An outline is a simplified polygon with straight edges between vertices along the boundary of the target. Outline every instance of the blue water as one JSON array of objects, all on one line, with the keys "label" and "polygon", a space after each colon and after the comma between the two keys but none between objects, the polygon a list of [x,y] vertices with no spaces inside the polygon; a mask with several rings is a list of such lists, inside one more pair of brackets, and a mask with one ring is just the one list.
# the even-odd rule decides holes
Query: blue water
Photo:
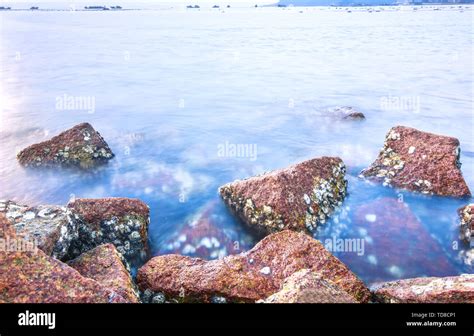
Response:
[{"label": "blue water", "polygon": [[[371,237],[375,242],[380,232],[364,232],[364,221],[356,218],[359,207],[368,206],[364,211],[371,215],[371,203],[383,197],[399,200],[397,191],[359,181],[358,172],[374,160],[390,127],[400,124],[456,137],[461,141],[462,170],[470,189],[474,190],[472,6],[462,11],[445,6],[440,11],[403,9],[369,13],[355,8],[352,13],[328,8],[244,8],[191,11],[179,8],[150,11],[92,12],[38,12],[22,11],[0,12],[1,102],[0,197],[28,204],[46,203],[63,204],[71,197],[137,196],[151,206],[150,238],[154,254],[183,251],[179,233],[191,225],[204,222],[215,228],[197,237],[219,236],[218,257],[250,248],[256,241],[228,211],[219,199],[216,188],[225,183],[322,155],[340,156],[349,167],[349,193],[341,217],[321,228],[317,239]],[[403,194],[402,203],[407,205],[420,224],[414,230],[402,230],[377,251],[387,255],[371,256],[370,243],[365,246],[367,253],[358,258],[351,252],[333,252],[367,283],[411,276],[453,274],[473,271],[466,254],[467,246],[458,240],[459,227],[455,209],[470,201]],[[17,164],[15,154],[29,144],[47,139],[63,130],[87,120],[103,135],[117,156],[109,165],[93,173],[26,171]],[[366,114],[365,122],[339,122],[327,116],[327,110],[349,104]],[[219,157],[218,147],[226,143],[257,146],[257,157]],[[84,97],[95,103],[89,106],[73,104],[72,108],[57,108],[64,97]],[[401,258],[393,257],[408,244],[420,250]],[[383,102],[394,97],[400,98],[406,103],[388,107]],[[425,265],[440,262],[448,266],[437,270]],[[188,254],[212,258],[216,257],[187,249]],[[381,260],[389,260],[390,265],[380,265]]]}]

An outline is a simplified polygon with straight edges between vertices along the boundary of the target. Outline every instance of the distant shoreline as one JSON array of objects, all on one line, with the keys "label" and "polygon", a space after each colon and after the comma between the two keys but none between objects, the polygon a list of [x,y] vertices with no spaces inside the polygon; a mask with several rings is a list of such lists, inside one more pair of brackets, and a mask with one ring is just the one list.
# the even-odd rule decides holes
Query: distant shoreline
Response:
[{"label": "distant shoreline", "polygon": [[434,7],[448,7],[454,10],[469,9],[473,9],[474,7],[472,3],[434,3],[412,4],[377,5],[362,5],[320,6],[319,5],[309,6],[279,5],[275,3],[276,4],[264,5],[256,7],[252,6],[246,7],[237,6],[233,7],[227,7],[223,5],[217,8],[209,5],[209,7],[193,8],[186,8],[186,5],[157,8],[136,8],[106,9],[65,8],[10,8],[3,6],[5,8],[0,8],[0,12],[15,12],[24,11],[38,12],[36,11],[49,12],[53,11],[62,12],[109,12],[132,11],[160,11],[174,9],[183,9],[191,11],[198,11],[202,10],[206,11],[210,10],[214,11],[219,10],[246,9],[257,8],[279,8],[283,9],[300,8],[322,8],[334,10],[349,8],[384,8],[384,11],[397,10],[403,8],[430,9]]}]

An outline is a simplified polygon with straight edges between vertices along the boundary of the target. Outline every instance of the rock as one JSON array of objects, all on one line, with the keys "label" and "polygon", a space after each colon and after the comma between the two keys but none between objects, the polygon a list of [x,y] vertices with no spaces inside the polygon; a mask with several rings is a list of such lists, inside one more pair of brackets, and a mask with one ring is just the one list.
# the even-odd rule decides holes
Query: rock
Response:
[{"label": "rock", "polygon": [[461,224],[461,235],[462,239],[469,243],[471,247],[474,247],[474,204],[470,204],[459,209],[458,212],[460,218]]},{"label": "rock", "polygon": [[332,110],[331,109],[331,113],[339,119],[346,120],[363,120],[365,119],[365,115],[361,112],[357,111],[354,107],[346,106],[342,106],[344,107],[337,107]]},{"label": "rock", "polygon": [[178,255],[169,255],[154,257],[138,270],[137,282],[141,291],[149,290],[155,293],[163,293],[168,300],[175,300],[181,302],[215,302],[218,296],[220,302],[254,302],[265,298],[280,290],[283,281],[295,272],[306,268],[319,273],[324,280],[330,281],[351,295],[359,302],[368,302],[370,295],[368,289],[346,266],[324,248],[320,242],[305,234],[287,230],[267,236],[262,240],[251,250],[237,255],[228,256],[222,259],[209,261]]},{"label": "rock", "polygon": [[65,131],[49,140],[29,146],[18,153],[17,158],[20,164],[26,167],[54,167],[58,166],[69,167],[77,167],[83,169],[92,168],[104,164],[115,156],[114,155],[108,145],[97,131],[88,123],[81,123],[68,130]]},{"label": "rock", "polygon": [[66,208],[52,205],[42,205],[34,207],[30,207],[25,205],[20,205],[12,201],[0,201],[0,213],[3,213],[10,222],[15,230],[17,235],[27,241],[34,242],[36,246],[48,255],[58,259],[62,259],[66,256],[72,240],[76,238],[76,227],[67,220]]},{"label": "rock", "polygon": [[268,234],[286,229],[298,231],[313,231],[319,223],[324,223],[335,207],[341,204],[346,194],[347,182],[344,178],[346,169],[341,159],[330,157],[322,157],[303,162],[283,169],[277,170],[258,176],[243,180],[238,180],[220,187],[219,192],[228,207],[235,213],[250,227],[264,234]]},{"label": "rock", "polygon": [[384,197],[356,208],[352,220],[351,227],[353,231],[346,233],[349,239],[359,238],[364,240],[363,254],[353,253],[345,253],[339,256],[351,269],[357,270],[357,274],[363,278],[367,275],[380,281],[420,276],[420,274],[431,276],[444,276],[457,274],[456,268],[452,265],[442,247],[430,234],[405,203],[393,198]]},{"label": "rock", "polygon": [[323,279],[319,274],[308,269],[303,269],[293,274],[284,280],[281,290],[264,300],[258,301],[260,303],[357,303],[357,301],[350,295],[329,281]]},{"label": "rock", "polygon": [[81,255],[77,258],[69,262],[68,265],[77,270],[82,276],[93,279],[105,287],[109,288],[129,302],[134,303],[139,303],[139,295],[130,275],[127,262],[123,258],[121,254],[117,250],[113,244],[103,244]]},{"label": "rock", "polygon": [[9,241],[9,247],[15,245],[16,249],[0,249],[0,301],[11,303],[122,303],[127,301],[112,290],[103,286],[94,280],[83,277],[77,271],[65,264],[47,255],[39,249],[19,249],[26,246],[20,237],[16,237],[15,230],[3,214],[0,214],[0,232],[1,242]]},{"label": "rock", "polygon": [[374,287],[374,296],[378,301],[386,303],[474,303],[474,274],[462,274],[464,275],[440,278],[432,277],[418,278],[408,279],[384,283]]},{"label": "rock", "polygon": [[216,202],[212,201],[207,204],[194,216],[187,221],[183,228],[177,232],[166,242],[160,250],[158,254],[178,254],[206,259],[218,259],[226,256],[230,254],[236,254],[249,249],[251,245],[247,236],[236,229],[226,227],[225,219],[216,214]]},{"label": "rock", "polygon": [[375,162],[369,167],[361,172],[362,176],[374,181],[381,182],[385,185],[417,192],[445,196],[463,197],[472,195],[462,175],[460,168],[460,144],[458,139],[420,131],[412,128],[401,126],[396,126],[389,131],[386,137],[384,146]]},{"label": "rock", "polygon": [[108,243],[112,243],[128,262],[132,263],[146,259],[149,253],[148,242],[149,208],[146,204],[137,199],[121,198],[102,198],[98,199],[76,199],[70,202],[67,207],[70,212],[70,220],[78,229],[78,238],[72,242],[70,252],[70,257],[73,258],[102,244]]}]

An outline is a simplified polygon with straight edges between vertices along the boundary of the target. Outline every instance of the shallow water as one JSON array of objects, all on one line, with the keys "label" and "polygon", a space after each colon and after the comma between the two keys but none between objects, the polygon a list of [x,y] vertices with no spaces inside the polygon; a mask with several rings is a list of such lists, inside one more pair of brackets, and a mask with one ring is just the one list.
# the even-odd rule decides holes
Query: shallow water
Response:
[{"label": "shallow water", "polygon": [[[346,251],[334,253],[368,283],[410,276],[456,274],[473,271],[462,257],[467,247],[459,240],[456,209],[469,201],[412,195],[395,191],[358,180],[358,172],[374,160],[390,127],[400,124],[460,138],[462,169],[470,189],[474,190],[472,10],[461,12],[444,6],[442,11],[386,11],[370,13],[363,11],[344,12],[326,8],[272,8],[187,11],[182,9],[151,11],[93,12],[1,12],[1,97],[0,196],[26,203],[66,203],[70,197],[99,197],[112,196],[139,197],[151,206],[150,237],[154,254],[182,251],[185,245],[180,234],[184,227],[204,222],[215,229],[205,229],[198,244],[218,251],[210,256],[187,248],[187,254],[214,258],[248,249],[256,242],[229,213],[218,197],[217,188],[227,182],[323,155],[340,156],[349,167],[349,195],[340,214],[321,228],[317,238],[364,238],[385,244],[374,251],[366,240],[364,255]],[[46,139],[82,121],[89,121],[104,137],[117,156],[109,165],[92,174],[27,171],[18,166],[14,155],[23,147]],[[369,231],[363,218],[371,219],[379,207],[375,200],[391,198],[407,205],[420,224],[389,238],[380,228]],[[327,117],[327,109],[350,104],[366,114],[365,122],[339,122]],[[257,151],[244,157],[221,156],[218,148],[227,143],[245,145]],[[396,207],[389,214],[403,224],[404,218]],[[218,244],[205,239],[207,233],[222,236]],[[413,251],[399,258],[397,253],[405,249]],[[72,98],[76,104],[66,104]]]}]

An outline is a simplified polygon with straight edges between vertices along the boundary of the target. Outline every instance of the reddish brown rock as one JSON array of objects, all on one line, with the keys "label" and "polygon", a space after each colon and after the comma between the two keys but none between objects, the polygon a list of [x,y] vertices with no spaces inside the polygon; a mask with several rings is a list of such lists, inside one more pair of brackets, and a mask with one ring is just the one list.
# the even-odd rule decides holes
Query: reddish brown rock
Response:
[{"label": "reddish brown rock", "polygon": [[121,198],[103,198],[99,199],[77,199],[70,201],[67,207],[70,212],[70,220],[78,229],[78,238],[72,242],[70,252],[72,257],[76,257],[83,253],[101,244],[110,243],[114,244],[117,249],[128,261],[133,263],[138,259],[142,260],[146,258],[149,252],[148,243],[149,208],[145,203],[137,199]]},{"label": "reddish brown rock", "polygon": [[85,253],[68,263],[71,267],[77,270],[82,276],[93,279],[105,287],[109,288],[124,298],[128,302],[135,303],[139,302],[137,289],[136,289],[129,272],[127,263],[122,256],[117,250],[113,244],[103,244]]},{"label": "reddish brown rock", "polygon": [[88,123],[81,123],[44,142],[32,145],[22,150],[17,156],[19,163],[26,167],[53,167],[57,166],[72,167],[76,167],[84,169],[88,168],[92,168],[103,164],[114,157],[114,155],[108,145],[99,133]]},{"label": "reddish brown rock", "polygon": [[264,300],[258,301],[260,303],[357,303],[357,301],[350,295],[329,281],[323,279],[319,274],[308,269],[303,269],[295,273],[283,281],[281,290]]},{"label": "reddish brown rock", "polygon": [[34,242],[44,252],[48,255],[58,259],[61,259],[66,256],[72,240],[76,238],[76,227],[69,222],[67,216],[65,207],[50,205],[43,205],[32,207],[24,205],[20,205],[12,201],[0,201],[0,213],[3,213],[10,222],[15,230],[17,235],[27,241]]},{"label": "reddish brown rock", "polygon": [[386,137],[384,146],[375,162],[368,168],[362,171],[361,175],[374,181],[381,182],[386,185],[427,194],[433,194],[445,196],[463,197],[472,195],[462,175],[460,168],[460,144],[458,139],[420,131],[412,128],[401,126],[396,126],[389,131]]},{"label": "reddish brown rock", "polygon": [[427,231],[405,203],[392,198],[380,198],[356,209],[351,224],[354,233],[350,234],[352,238],[359,238],[364,240],[364,250],[362,255],[355,253],[345,253],[339,257],[361,276],[369,274],[378,281],[414,277],[424,274],[431,276],[444,276],[458,274],[440,245]]},{"label": "reddish brown rock", "polygon": [[217,260],[207,261],[200,259],[177,255],[168,255],[155,257],[139,269],[137,277],[139,288],[143,291],[147,290],[157,293],[163,293],[168,300],[175,300],[183,302],[220,302],[224,301],[239,302],[253,302],[263,299],[280,290],[282,284],[285,279],[297,271],[307,268],[319,273],[323,279],[330,281],[351,295],[359,302],[368,302],[370,295],[368,289],[346,266],[324,248],[320,242],[303,233],[287,230],[271,235],[260,241],[254,248],[247,252]]},{"label": "reddish brown rock", "polygon": [[313,231],[319,223],[324,223],[335,207],[341,204],[346,194],[347,182],[344,178],[346,167],[340,158],[322,157],[302,162],[284,169],[277,170],[244,180],[238,180],[220,187],[219,192],[228,207],[235,213],[250,227],[265,234],[271,233],[286,229],[298,231]]},{"label": "reddish brown rock", "polygon": [[464,275],[440,278],[433,277],[408,279],[385,283],[379,285],[374,287],[374,295],[377,301],[388,303],[474,303],[474,274],[464,274]]},{"label": "reddish brown rock", "polygon": [[251,244],[250,237],[246,235],[238,229],[226,227],[224,219],[216,214],[216,202],[212,201],[199,210],[197,214],[188,220],[182,229],[175,233],[163,246],[160,250],[159,254],[178,254],[206,259],[218,259],[231,254],[237,254],[250,248]]},{"label": "reddish brown rock", "polygon": [[471,247],[474,247],[474,204],[470,204],[459,209],[458,212],[460,218],[461,226],[461,235],[462,239],[469,243]]},{"label": "reddish brown rock", "polygon": [[10,241],[9,247],[15,245],[16,249],[0,249],[0,301],[8,303],[114,303],[127,302],[122,297],[110,289],[100,285],[97,281],[83,277],[77,271],[65,264],[44,254],[41,250],[25,245],[21,238],[16,237],[14,228],[4,215],[0,213],[0,242]]}]

